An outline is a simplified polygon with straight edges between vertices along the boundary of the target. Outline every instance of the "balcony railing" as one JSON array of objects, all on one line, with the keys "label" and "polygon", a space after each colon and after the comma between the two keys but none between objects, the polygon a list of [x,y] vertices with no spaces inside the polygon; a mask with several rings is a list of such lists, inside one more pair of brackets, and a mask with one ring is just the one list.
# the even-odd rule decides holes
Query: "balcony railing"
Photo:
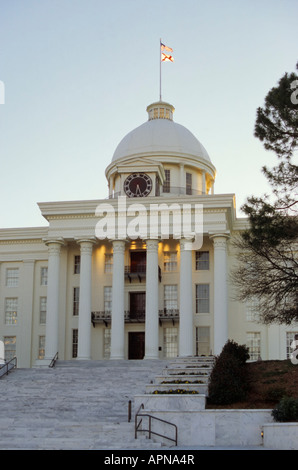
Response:
[{"label": "balcony railing", "polygon": [[206,193],[200,190],[194,189],[190,187],[176,187],[171,185],[170,187],[169,187],[165,185],[163,186],[162,187],[162,194],[168,195],[187,195],[194,196],[205,195]]},{"label": "balcony railing", "polygon": [[[160,187],[160,195],[166,195],[164,196],[171,195],[189,195],[196,196],[208,194],[206,192],[188,187],[177,187],[164,185]],[[110,196],[109,194],[108,199],[117,199],[120,195],[121,197],[121,191],[117,191],[119,192],[113,192]],[[156,196],[158,195],[157,193]]]},{"label": "balcony railing", "polygon": [[[95,311],[91,313],[91,321],[94,328],[96,324],[103,323],[107,326],[111,323],[111,311]],[[124,311],[124,319],[126,323],[145,323],[145,311],[143,310],[135,311]],[[171,320],[175,323],[175,320],[179,320],[179,309],[164,309],[159,311],[159,321],[161,322],[167,320]]]},{"label": "balcony railing", "polygon": [[[146,279],[146,264],[140,264],[136,266],[125,266],[125,276],[130,282],[131,283],[133,279],[138,279],[140,283],[144,279]],[[158,274],[159,282],[161,282],[161,269],[159,265],[158,267]]]}]

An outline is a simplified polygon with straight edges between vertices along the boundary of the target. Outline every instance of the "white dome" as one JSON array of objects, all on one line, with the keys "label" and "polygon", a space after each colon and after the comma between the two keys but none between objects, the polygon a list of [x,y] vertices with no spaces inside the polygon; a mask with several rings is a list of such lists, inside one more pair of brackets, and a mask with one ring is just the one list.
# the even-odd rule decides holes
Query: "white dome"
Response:
[{"label": "white dome", "polygon": [[[147,108],[149,116],[149,120],[130,132],[121,140],[114,153],[112,160],[113,163],[120,159],[137,155],[140,156],[166,155],[181,156],[187,155],[210,163],[210,159],[206,150],[198,140],[188,129],[181,125],[176,123],[171,119],[174,108],[166,103],[159,102],[151,105]],[[162,118],[159,115],[154,118],[153,111],[166,109],[167,106],[171,112],[166,117]]]}]

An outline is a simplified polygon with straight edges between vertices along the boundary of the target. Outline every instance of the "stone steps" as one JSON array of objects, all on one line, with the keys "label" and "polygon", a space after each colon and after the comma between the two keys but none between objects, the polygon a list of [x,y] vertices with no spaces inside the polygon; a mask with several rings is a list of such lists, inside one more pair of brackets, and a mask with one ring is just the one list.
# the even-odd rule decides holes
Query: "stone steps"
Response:
[{"label": "stone steps", "polygon": [[[161,372],[167,361],[148,361],[58,361],[55,368],[17,369],[1,379],[0,414],[0,449],[154,449],[160,446],[146,438],[134,440],[134,395],[145,391],[146,384],[152,380],[156,374]],[[128,422],[128,400],[132,401],[132,422]]]},{"label": "stone steps", "polygon": [[[208,393],[208,382],[213,366],[214,358],[210,357],[190,357],[188,358],[178,358],[170,362],[162,371],[162,375],[157,375],[152,383],[146,385],[146,393],[135,395],[136,408],[140,410],[138,421],[140,422],[140,429],[142,429],[141,415],[150,415],[157,420],[152,419],[155,427],[155,431],[160,435],[174,438],[173,429],[173,425],[176,425],[178,430],[178,443],[179,441],[179,422],[177,422],[177,416],[204,410]],[[182,382],[188,379],[191,381],[204,379],[205,384],[165,384],[161,382],[174,380]],[[153,435],[152,439],[157,442],[165,444],[168,440],[167,438]],[[157,419],[162,419],[165,421],[160,421]]]}]

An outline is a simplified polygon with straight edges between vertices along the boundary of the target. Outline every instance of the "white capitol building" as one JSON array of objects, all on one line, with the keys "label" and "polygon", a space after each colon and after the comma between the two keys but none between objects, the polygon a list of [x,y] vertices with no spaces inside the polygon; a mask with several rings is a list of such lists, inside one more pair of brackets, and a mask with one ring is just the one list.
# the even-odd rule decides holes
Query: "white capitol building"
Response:
[{"label": "white capitol building", "polygon": [[[96,200],[39,203],[41,214],[48,222],[48,227],[0,229],[0,340],[4,342],[6,361],[16,355],[19,367],[31,367],[48,364],[58,351],[59,359],[160,359],[179,356],[219,354],[228,338],[249,347],[251,359],[284,359],[289,357],[291,343],[298,328],[276,325],[266,326],[259,323],[253,306],[236,301],[229,275],[237,260],[232,241],[234,236],[247,227],[247,221],[236,217],[234,194],[215,194],[214,187],[216,170],[203,146],[190,131],[173,120],[173,105],[160,101],[147,107],[148,121],[126,135],[117,147],[106,173],[109,189],[108,199]],[[201,220],[199,239],[190,237],[197,220]]]}]

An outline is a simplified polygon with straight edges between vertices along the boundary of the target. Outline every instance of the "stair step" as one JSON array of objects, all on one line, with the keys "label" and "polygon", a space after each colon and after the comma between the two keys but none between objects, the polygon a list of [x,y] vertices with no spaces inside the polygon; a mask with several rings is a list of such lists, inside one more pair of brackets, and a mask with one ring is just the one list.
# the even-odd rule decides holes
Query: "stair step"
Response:
[{"label": "stair step", "polygon": [[[121,449],[158,448],[159,444],[145,438],[135,440],[134,432],[134,395],[145,391],[146,384],[162,371],[168,361],[59,361],[54,368],[16,369],[7,376],[1,378],[0,414],[0,426],[1,432],[0,449]],[[132,401],[132,421],[128,423],[128,400]]]}]

